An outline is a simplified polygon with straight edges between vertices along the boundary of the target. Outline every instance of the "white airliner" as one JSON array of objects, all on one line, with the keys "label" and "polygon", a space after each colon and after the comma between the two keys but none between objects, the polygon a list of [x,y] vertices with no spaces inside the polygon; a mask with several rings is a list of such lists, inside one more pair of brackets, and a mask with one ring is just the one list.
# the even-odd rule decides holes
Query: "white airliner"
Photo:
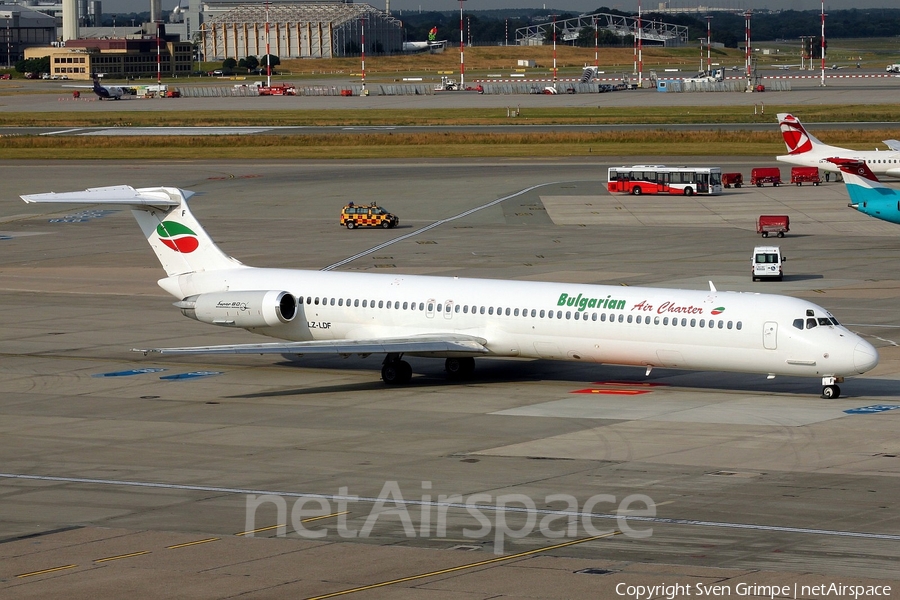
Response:
[{"label": "white airliner", "polygon": [[287,341],[202,347],[148,349],[143,352],[215,354],[385,354],[381,378],[390,385],[409,382],[412,372],[403,355],[444,358],[449,376],[462,377],[472,374],[475,357],[523,357],[642,366],[648,374],[655,367],[817,377],[821,377],[824,398],[838,398],[843,377],[864,373],[878,364],[878,353],[874,347],[838,323],[827,310],[803,299],[762,294],[707,291],[383,274],[331,272],[248,267],[221,252],[195,219],[185,201],[194,193],[170,187],[135,188],[120,185],[67,193],[50,193],[21,196],[27,202],[98,204],[130,208],[168,276],[157,283],[178,300],[175,304],[185,315],[205,323],[242,329]]},{"label": "white airliner", "polygon": [[893,177],[900,177],[900,144],[895,140],[885,140],[884,143],[891,149],[887,151],[861,151],[831,146],[823,143],[805,129],[799,119],[790,114],[782,113],[777,115],[784,140],[789,154],[775,157],[778,161],[802,166],[813,166],[832,172],[840,172],[839,168],[827,159],[839,157],[865,162],[876,175],[885,175]]}]

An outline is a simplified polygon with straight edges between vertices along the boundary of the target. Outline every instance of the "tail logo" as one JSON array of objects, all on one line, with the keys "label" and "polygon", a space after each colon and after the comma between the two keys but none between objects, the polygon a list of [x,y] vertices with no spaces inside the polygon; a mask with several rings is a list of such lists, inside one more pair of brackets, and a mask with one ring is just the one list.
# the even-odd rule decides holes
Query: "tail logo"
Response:
[{"label": "tail logo", "polygon": [[806,132],[802,127],[789,122],[782,122],[782,129],[783,137],[788,149],[790,155],[799,154],[811,151],[813,149],[813,145]]},{"label": "tail logo", "polygon": [[156,230],[161,242],[166,246],[175,251],[181,253],[190,253],[196,250],[199,246],[199,241],[196,233],[187,227],[180,223],[172,221],[163,221]]}]

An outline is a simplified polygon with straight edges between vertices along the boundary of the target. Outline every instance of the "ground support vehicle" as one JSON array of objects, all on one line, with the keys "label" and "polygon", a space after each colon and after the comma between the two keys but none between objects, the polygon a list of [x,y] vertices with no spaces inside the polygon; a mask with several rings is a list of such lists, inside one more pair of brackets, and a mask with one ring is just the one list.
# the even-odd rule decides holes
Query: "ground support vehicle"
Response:
[{"label": "ground support vehicle", "polygon": [[751,172],[751,185],[756,185],[757,187],[761,187],[765,184],[770,183],[775,187],[779,186],[782,183],[780,169],[777,167],[765,167],[761,168],[754,168]]},{"label": "ground support vehicle", "polygon": [[611,193],[626,193],[634,195],[651,194],[663,194],[691,196],[695,194],[706,195],[717,195],[722,193],[722,176],[720,167],[668,167],[664,165],[636,165],[609,168],[607,190]]},{"label": "ground support vehicle", "polygon": [[784,234],[789,231],[789,227],[790,223],[789,216],[785,215],[760,215],[757,221],[757,233],[764,237],[768,237],[770,233],[775,234],[779,237],[784,237]]},{"label": "ground support vehicle", "polygon": [[373,203],[369,205],[358,205],[350,203],[342,208],[340,219],[340,225],[352,230],[358,227],[372,227],[391,228],[396,227],[399,223],[399,218]]},{"label": "ground support vehicle", "polygon": [[296,88],[291,84],[276,84],[278,85],[266,86],[260,86],[257,93],[261,96],[292,96],[296,95]]},{"label": "ground support vehicle", "polygon": [[722,183],[724,188],[729,188],[733,186],[735,188],[741,188],[743,183],[742,173],[736,172],[729,173],[722,173]]},{"label": "ground support vehicle", "polygon": [[819,185],[821,181],[818,168],[816,167],[810,167],[796,166],[791,168],[791,183],[795,184],[799,187],[803,183],[813,183],[813,185]]},{"label": "ground support vehicle", "polygon": [[759,246],[754,248],[753,254],[751,258],[751,267],[752,281],[755,282],[764,279],[773,279],[779,281],[783,281],[783,263],[787,259],[781,254],[779,246]]}]

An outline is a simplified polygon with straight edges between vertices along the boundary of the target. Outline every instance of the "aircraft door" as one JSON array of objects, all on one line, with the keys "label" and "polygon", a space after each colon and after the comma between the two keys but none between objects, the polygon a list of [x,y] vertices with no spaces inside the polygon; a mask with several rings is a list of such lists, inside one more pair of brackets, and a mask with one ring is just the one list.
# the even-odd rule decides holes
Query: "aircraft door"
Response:
[{"label": "aircraft door", "polygon": [[444,309],[444,318],[448,320],[452,318],[454,307],[454,303],[451,299],[445,302]]},{"label": "aircraft door", "polygon": [[428,299],[426,303],[426,318],[433,318],[435,313],[435,309],[436,301],[435,299]]},{"label": "aircraft door", "polygon": [[764,325],[763,338],[764,348],[773,350],[777,349],[777,323],[773,322],[766,322]]}]

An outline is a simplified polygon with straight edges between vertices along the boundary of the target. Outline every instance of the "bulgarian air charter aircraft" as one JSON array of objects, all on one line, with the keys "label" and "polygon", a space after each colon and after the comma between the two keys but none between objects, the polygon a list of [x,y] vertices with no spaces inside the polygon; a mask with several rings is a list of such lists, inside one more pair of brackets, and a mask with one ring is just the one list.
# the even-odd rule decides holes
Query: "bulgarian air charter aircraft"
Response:
[{"label": "bulgarian air charter aircraft", "polygon": [[900,178],[900,144],[895,140],[887,140],[883,142],[891,149],[887,151],[859,151],[827,145],[808,132],[797,118],[787,113],[781,113],[777,115],[784,140],[789,154],[775,157],[779,161],[802,166],[812,166],[832,172],[839,172],[839,167],[828,160],[837,157],[862,161],[876,174]]},{"label": "bulgarian air charter aircraft", "polygon": [[445,369],[451,377],[465,377],[474,371],[474,357],[522,357],[641,366],[649,373],[655,367],[800,376],[821,377],[824,398],[838,398],[843,378],[870,370],[878,363],[877,349],[841,325],[827,310],[806,300],[774,295],[717,291],[711,283],[708,291],[416,276],[313,271],[249,267],[222,253],[193,216],[186,201],[194,193],[171,187],[141,188],[118,186],[66,193],[50,193],[21,196],[27,202],[93,204],[130,208],[167,274],[158,284],[178,300],[173,304],[187,316],[208,324],[242,329],[286,341],[218,346],[146,349],[142,352],[193,354],[282,354],[385,355],[381,375],[386,384],[408,383],[413,372],[403,355],[445,359]]}]

